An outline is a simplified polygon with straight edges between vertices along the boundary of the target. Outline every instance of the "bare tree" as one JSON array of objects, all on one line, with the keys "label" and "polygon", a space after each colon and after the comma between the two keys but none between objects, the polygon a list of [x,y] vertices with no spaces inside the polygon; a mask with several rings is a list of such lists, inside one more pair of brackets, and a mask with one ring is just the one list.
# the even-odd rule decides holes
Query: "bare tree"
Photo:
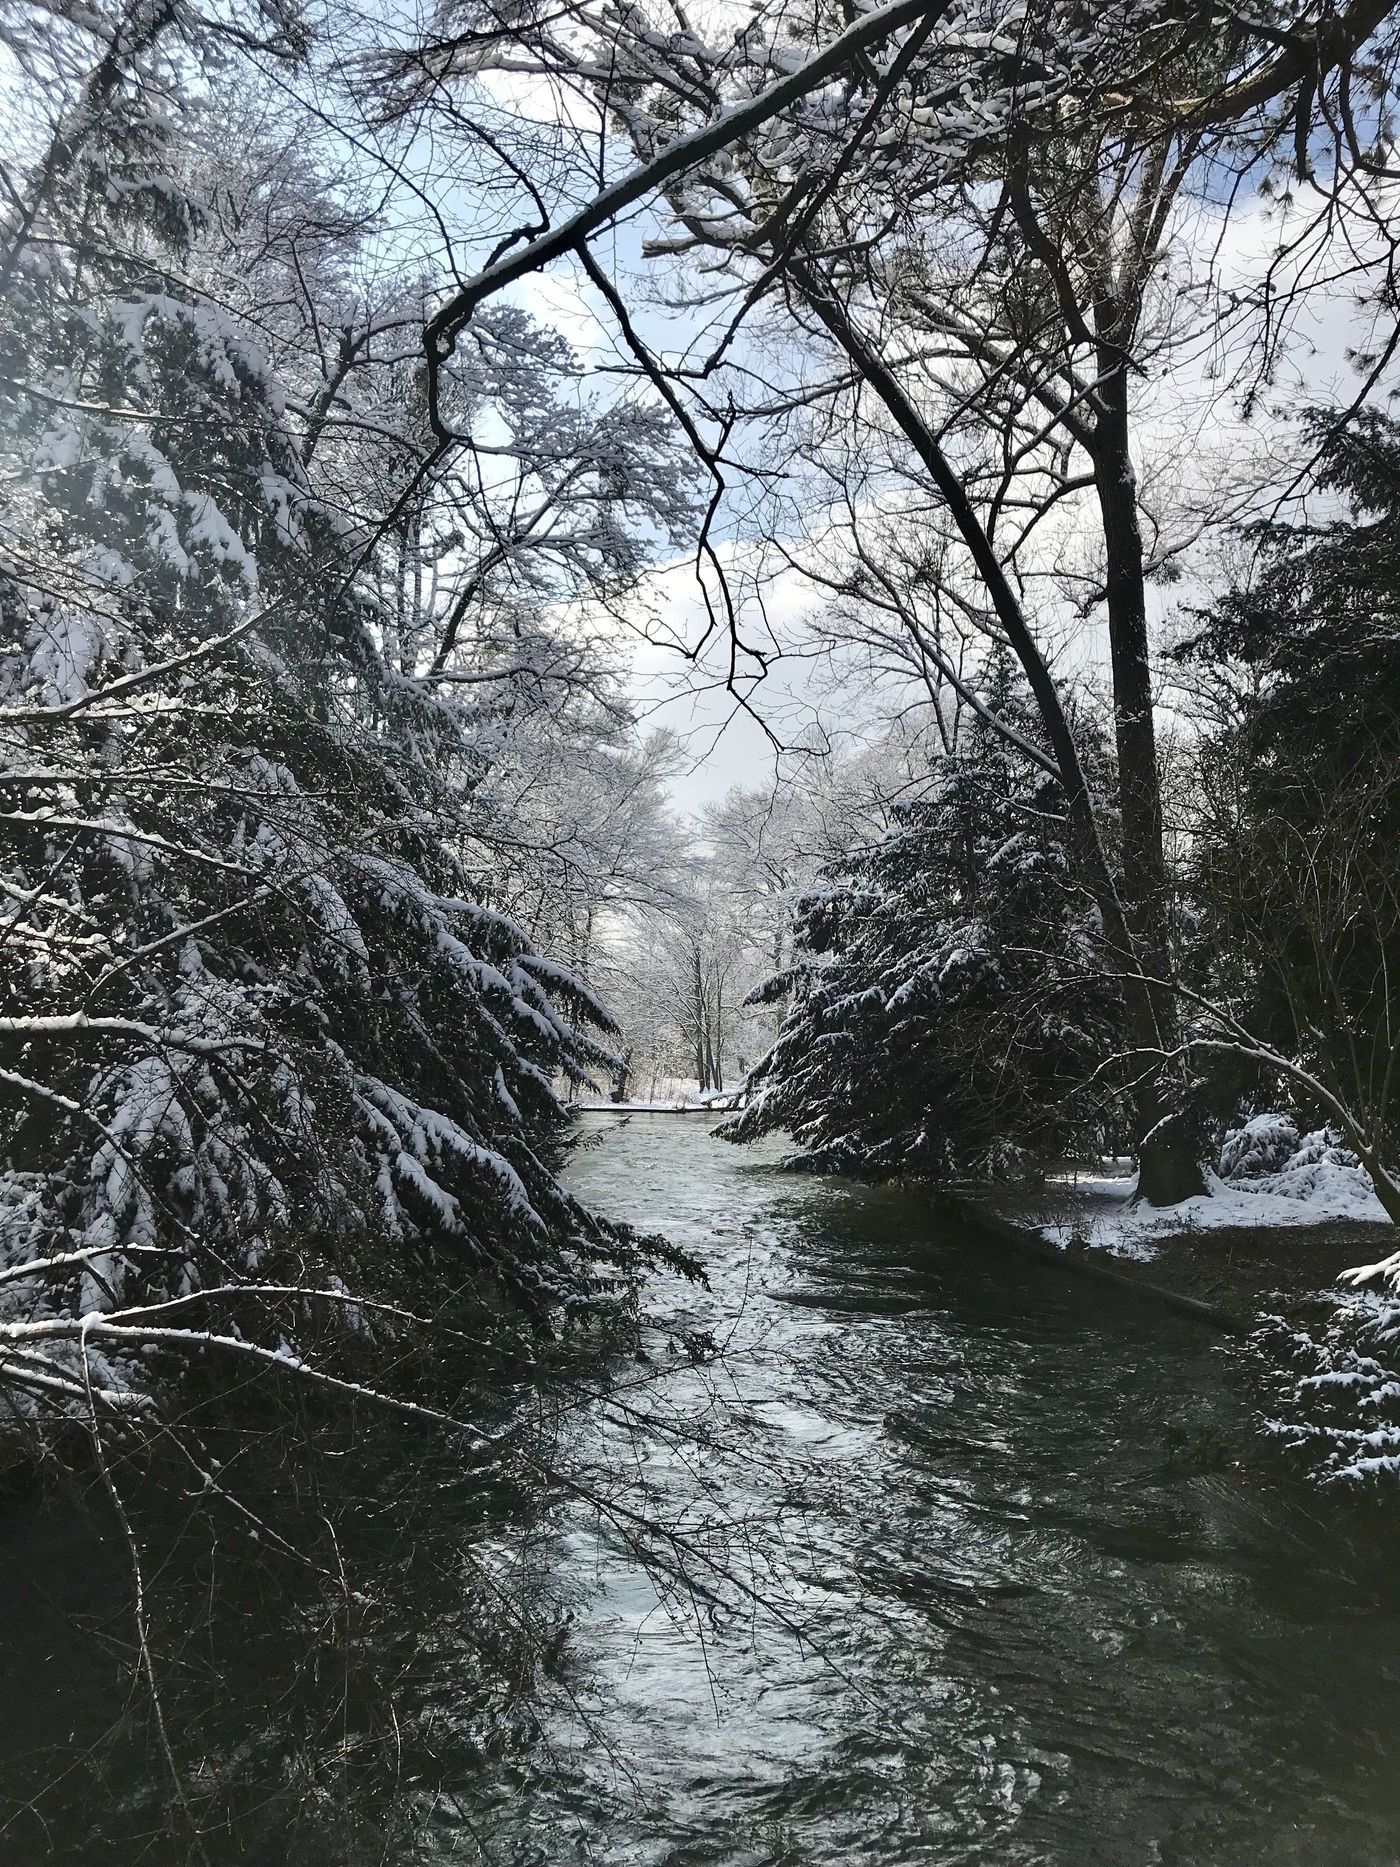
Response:
[{"label": "bare tree", "polygon": [[[1298,150],[1331,112],[1353,132],[1337,142],[1321,219],[1370,212],[1369,169],[1384,158],[1360,137],[1348,87],[1361,69],[1372,86],[1388,86],[1394,51],[1387,5],[1312,10],[1282,34],[1186,9],[1122,6],[1093,21],[1046,4],[987,33],[955,7],[876,9],[843,30],[790,20],[780,6],[758,17],[734,47],[706,46],[688,23],[573,17],[586,50],[551,22],[518,26],[512,56],[599,100],[630,143],[637,164],[579,208],[505,250],[446,300],[427,328],[429,371],[435,371],[485,299],[535,268],[574,253],[615,317],[620,337],[710,470],[719,497],[734,466],[731,437],[745,410],[845,410],[872,402],[944,506],[986,589],[994,625],[1014,647],[1035,693],[1110,950],[1118,956],[1144,1057],[1171,1050],[1176,1014],[1172,992],[1143,982],[1170,974],[1168,907],[1145,594],[1148,563],[1133,460],[1131,382],[1144,365],[1144,311],[1184,189],[1267,165],[1291,128]],[[1125,878],[1120,895],[1048,661],[1044,632],[1015,589],[1016,566],[1039,514],[1075,490],[1092,490],[1099,512],[1118,739]],[[636,203],[662,193],[677,227],[654,252],[704,254],[724,267],[723,317],[693,361],[677,367],[648,346],[588,243]],[[1195,1142],[1171,1081],[1152,1067],[1143,1072],[1139,1132],[1144,1196],[1167,1202],[1199,1186]],[[743,333],[763,303],[781,303],[799,329],[835,350],[824,379],[778,390],[750,361]],[[402,82],[430,105],[450,73],[491,62],[490,34],[472,27],[435,41],[431,61],[404,61]],[[953,439],[973,416],[999,438],[985,472],[970,472]],[[1038,483],[1026,522],[1001,544],[1000,517],[1025,479]],[[763,665],[732,609],[711,616],[734,637],[736,667]],[[959,265],[936,276],[929,264],[929,229],[959,249]]]}]

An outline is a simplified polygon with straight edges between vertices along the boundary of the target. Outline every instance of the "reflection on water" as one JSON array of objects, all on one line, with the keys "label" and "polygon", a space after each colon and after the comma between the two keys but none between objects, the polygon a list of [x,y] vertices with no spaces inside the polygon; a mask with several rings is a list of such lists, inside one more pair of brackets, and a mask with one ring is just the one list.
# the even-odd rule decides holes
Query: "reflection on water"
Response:
[{"label": "reflection on water", "polygon": [[[216,1860],[436,1863],[682,1867],[840,1863],[1090,1867],[1391,1867],[1400,1857],[1398,1592],[1388,1531],[1256,1464],[1231,1370],[1196,1323],[936,1228],[909,1195],[776,1175],[763,1151],[728,1149],[692,1118],[599,1119],[571,1177],[586,1199],[691,1249],[710,1266],[711,1288],[667,1284],[652,1306],[666,1317],[599,1390],[561,1396],[548,1426],[562,1481],[544,1495],[519,1471],[486,1508],[469,1478],[409,1492],[385,1469],[375,1494],[393,1524],[374,1594],[381,1717],[350,1728],[352,1692],[307,1663],[270,1614],[224,1696],[231,1729],[261,1688],[271,1730],[297,1674],[310,1783],[339,1743],[351,1784],[383,1765],[373,1824],[307,1823],[305,1798],[254,1794],[273,1757],[245,1732],[240,1851],[214,1846]],[[82,1859],[28,1826],[18,1862]],[[12,1556],[33,1566],[39,1532],[12,1528]],[[103,1858],[183,1861],[173,1842]],[[127,1819],[109,1786],[100,1825],[115,1835]],[[685,1354],[706,1331],[724,1346],[718,1359]],[[31,1676],[40,1660],[33,1626],[18,1642]],[[17,1662],[2,1689],[18,1701]]]},{"label": "reflection on water", "polygon": [[935,1230],[909,1195],[780,1176],[680,1119],[637,1118],[582,1157],[574,1179],[589,1200],[664,1230],[711,1265],[712,1290],[688,1299],[689,1320],[728,1341],[722,1368],[674,1374],[649,1404],[666,1417],[713,1418],[729,1454],[641,1443],[638,1455],[661,1514],[710,1538],[764,1601],[664,1602],[610,1537],[580,1553],[590,1581],[575,1640],[592,1732],[557,1718],[555,1766],[526,1786],[521,1820],[553,1833],[537,1857],[607,1862],[1156,1863],[1362,1867],[1400,1861],[1400,1793],[1391,1764],[1400,1729],[1398,1589],[1391,1550],[1365,1546],[1335,1502],[1238,1466],[1252,1459],[1242,1399],[1208,1332],[1170,1313]]}]

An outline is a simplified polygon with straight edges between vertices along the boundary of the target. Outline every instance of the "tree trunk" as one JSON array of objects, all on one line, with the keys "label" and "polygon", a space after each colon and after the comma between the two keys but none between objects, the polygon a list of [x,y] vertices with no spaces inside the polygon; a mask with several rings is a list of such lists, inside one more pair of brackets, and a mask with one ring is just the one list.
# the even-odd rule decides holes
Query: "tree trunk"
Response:
[{"label": "tree trunk", "polygon": [[700,1093],[706,1092],[709,1087],[707,1056],[706,1012],[703,977],[700,956],[698,950],[693,955],[693,970],[692,987],[694,998],[696,1062],[696,1077]]},{"label": "tree trunk", "polygon": [[[1102,916],[1106,939],[1120,973],[1135,1044],[1149,1051],[1159,1048],[1158,1031],[1174,1031],[1176,1023],[1169,992],[1141,984],[1139,975],[1166,978],[1156,965],[1165,960],[1165,869],[1146,639],[1143,556],[1127,437],[1126,381],[1121,350],[1109,344],[1107,393],[1120,396],[1122,412],[1117,442],[1110,445],[1111,425],[1105,429],[1105,453],[1119,452],[1116,484],[1109,467],[1096,468],[1101,498],[1107,490],[1116,526],[1108,563],[1119,580],[1110,586],[1110,629],[1116,612],[1122,627],[1114,633],[1115,711],[1129,719],[1128,768],[1148,782],[1135,792],[1137,846],[1125,848],[1125,863],[1136,863],[1145,849],[1156,885],[1145,890],[1131,873],[1128,884],[1147,906],[1145,924],[1162,936],[1149,957],[1138,948],[1137,929],[1117,891],[1070,726],[1053,679],[992,544],[940,442],[882,358],[857,331],[842,306],[805,264],[793,268],[808,302],[911,442],[945,501],[984,582],[1002,626],[1031,688],[1058,769],[1077,853]],[[1204,1188],[1192,1134],[1178,1119],[1160,1069],[1149,1067],[1136,1100],[1140,1194],[1151,1204],[1171,1204]],[[1117,687],[1120,653],[1129,681],[1120,698]],[[1131,598],[1137,590],[1136,626]]]},{"label": "tree trunk", "polygon": [[[1170,907],[1149,653],[1143,549],[1129,439],[1127,367],[1121,349],[1106,341],[1100,343],[1098,392],[1101,409],[1095,428],[1093,462],[1106,554],[1106,594],[1112,668],[1126,914],[1139,970],[1156,984],[1125,977],[1124,986],[1132,1039],[1141,1052],[1141,1078],[1136,1091],[1140,1196],[1152,1205],[1170,1205],[1205,1190],[1193,1121],[1156,1056],[1175,1049],[1179,1024],[1171,979]],[[1101,314],[1100,330],[1122,324]]]}]

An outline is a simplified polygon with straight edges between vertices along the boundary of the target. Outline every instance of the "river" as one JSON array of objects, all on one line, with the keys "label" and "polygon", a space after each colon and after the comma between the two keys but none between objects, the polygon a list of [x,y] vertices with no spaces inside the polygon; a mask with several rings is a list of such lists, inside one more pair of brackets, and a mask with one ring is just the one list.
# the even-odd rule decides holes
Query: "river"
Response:
[{"label": "river", "polygon": [[[640,1353],[559,1411],[558,1457],[579,1482],[471,1533],[475,1563],[528,1572],[552,1633],[517,1680],[510,1742],[488,1741],[452,1698],[470,1691],[447,1624],[416,1633],[394,1716],[407,1727],[433,1705],[436,1735],[395,1778],[393,1813],[326,1861],[557,1867],[895,1867],[1392,1867],[1400,1858],[1400,1583],[1389,1519],[1314,1490],[1260,1453],[1239,1371],[1203,1325],[1136,1298],[938,1226],[915,1195],[776,1173],[776,1148],[733,1150],[693,1117],[595,1118],[570,1176],[593,1205],[664,1233],[706,1262],[709,1288],[661,1279]],[[283,1814],[219,1859],[319,1861]],[[183,1860],[171,1844],[130,1859]]]},{"label": "river", "polygon": [[913,1195],[780,1175],[686,1119],[646,1116],[608,1134],[574,1174],[587,1199],[666,1232],[709,1264],[713,1288],[690,1315],[726,1340],[720,1381],[678,1376],[672,1406],[706,1408],[713,1388],[766,1429],[768,1455],[688,1460],[663,1446],[651,1484],[676,1518],[754,1523],[759,1573],[820,1654],[761,1610],[672,1619],[631,1563],[601,1558],[578,1636],[589,1652],[593,1712],[646,1798],[646,1809],[604,1808],[607,1774],[584,1736],[573,1747],[568,1795],[583,1826],[574,1859],[627,1863],[1056,1863],[1056,1867],[1379,1867],[1400,1860],[1400,1574],[1340,1503],[1258,1465],[1237,1376],[1208,1330],[1169,1311],[937,1228]]}]

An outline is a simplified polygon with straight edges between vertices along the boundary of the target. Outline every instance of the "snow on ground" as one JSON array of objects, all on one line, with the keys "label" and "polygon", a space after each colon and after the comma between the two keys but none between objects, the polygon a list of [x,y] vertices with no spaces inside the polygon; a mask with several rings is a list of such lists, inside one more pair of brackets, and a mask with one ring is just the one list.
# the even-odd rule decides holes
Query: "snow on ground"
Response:
[{"label": "snow on ground", "polygon": [[690,1109],[730,1109],[743,1083],[743,1078],[726,1088],[702,1088],[693,1075],[643,1075],[632,1080],[647,1092],[614,1103],[608,1096],[590,1096],[587,1102],[574,1103],[580,1109],[607,1109],[611,1115],[627,1115],[627,1111],[671,1115]]},{"label": "snow on ground", "polygon": [[712,1109],[720,1113],[732,1107],[742,1084],[736,1083],[723,1091],[700,1091],[697,1078],[660,1077],[647,1083],[649,1094],[620,1101],[603,1098],[593,1098],[574,1105],[584,1110],[615,1112],[678,1112]]},{"label": "snow on ground", "polygon": [[731,1091],[692,1099],[610,1100],[595,1100],[576,1103],[575,1107],[586,1112],[626,1113],[631,1112],[690,1112],[703,1111],[726,1112],[734,1106],[734,1096]]},{"label": "snow on ground", "polygon": [[1208,1172],[1208,1192],[1167,1209],[1131,1204],[1135,1178],[1064,1177],[1050,1184],[1064,1195],[1063,1210],[1050,1222],[1039,1225],[1042,1236],[1064,1247],[1073,1240],[1117,1255],[1146,1260],[1157,1256],[1159,1239],[1184,1232],[1231,1228],[1275,1228],[1341,1221],[1390,1223],[1363,1169],[1333,1158],[1309,1158],[1305,1145],[1289,1164],[1274,1172],[1226,1180]]}]

